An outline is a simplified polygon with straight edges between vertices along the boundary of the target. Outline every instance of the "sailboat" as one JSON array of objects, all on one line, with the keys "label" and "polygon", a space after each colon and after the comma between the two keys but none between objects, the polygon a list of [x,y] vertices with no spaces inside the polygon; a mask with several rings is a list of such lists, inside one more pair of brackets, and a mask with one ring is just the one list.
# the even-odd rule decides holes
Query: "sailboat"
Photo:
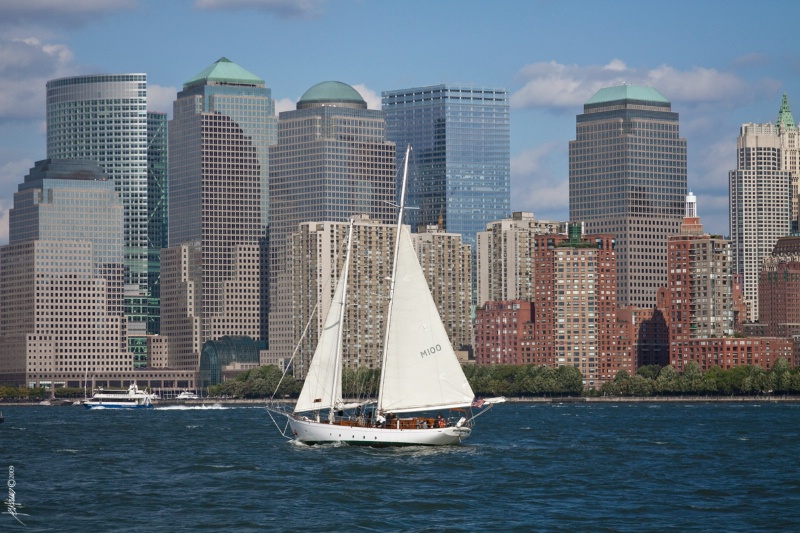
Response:
[{"label": "sailboat", "polygon": [[[389,295],[379,388],[376,399],[346,404],[342,396],[343,329],[350,269],[353,223],[351,219],[345,261],[304,384],[293,412],[287,414],[292,438],[304,444],[340,443],[371,446],[448,445],[460,443],[471,435],[475,418],[486,411],[473,415],[472,409],[486,407],[502,402],[505,398],[476,399],[451,344],[414,249],[408,227],[402,224],[410,147],[406,150]],[[441,416],[442,411],[448,411],[448,417]]]}]

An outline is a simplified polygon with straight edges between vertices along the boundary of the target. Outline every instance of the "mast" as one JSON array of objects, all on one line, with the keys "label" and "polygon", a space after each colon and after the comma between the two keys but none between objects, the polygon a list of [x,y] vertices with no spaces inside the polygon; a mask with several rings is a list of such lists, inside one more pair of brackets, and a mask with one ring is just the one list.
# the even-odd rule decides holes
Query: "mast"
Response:
[{"label": "mast", "polygon": [[[339,322],[336,357],[334,367],[334,383],[340,382],[342,378],[343,338],[344,319],[347,297],[347,289],[351,256],[351,249],[354,220],[355,219],[351,218],[349,227],[346,257],[342,275],[344,282],[343,282],[341,303],[339,313]],[[334,398],[337,387],[333,387],[331,393],[331,398],[329,416],[329,423],[333,424],[336,403],[342,398]]]},{"label": "mast", "polygon": [[383,401],[383,388],[385,380],[385,373],[388,349],[389,333],[389,325],[391,321],[392,309],[392,301],[394,296],[396,269],[397,269],[399,245],[405,204],[405,197],[409,158],[411,150],[411,146],[409,143],[406,150],[400,199],[394,252],[387,312],[385,326],[385,332],[381,368],[381,373],[378,398],[376,409],[378,412],[382,411]]}]

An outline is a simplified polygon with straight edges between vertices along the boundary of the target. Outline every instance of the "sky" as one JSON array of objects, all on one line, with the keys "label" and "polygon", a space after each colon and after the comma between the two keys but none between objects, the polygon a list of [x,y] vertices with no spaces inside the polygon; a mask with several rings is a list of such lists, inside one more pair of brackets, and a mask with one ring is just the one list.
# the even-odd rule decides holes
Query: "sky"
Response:
[{"label": "sky", "polygon": [[670,2],[610,0],[451,1],[269,0],[1,0],[0,5],[0,244],[8,243],[8,210],[13,204],[13,195],[35,161],[46,158],[45,92],[48,80],[77,75],[109,73],[146,73],[148,77],[148,110],[172,113],[172,103],[183,83],[223,56],[265,80],[280,111],[292,109],[304,92],[319,82],[334,80],[350,84],[362,94],[370,108],[380,109],[380,91],[444,83],[507,88],[511,98],[511,211],[532,211],[538,219],[568,220],[568,142],[575,139],[575,117],[598,89],[623,83],[655,87],[667,98],[680,118],[680,132],[688,144],[688,186],[698,199],[698,211],[707,232],[728,235],[728,172],[736,167],[736,142],[741,124],[775,122],[784,92],[796,113],[800,113],[800,2],[789,0],[674,0]]}]

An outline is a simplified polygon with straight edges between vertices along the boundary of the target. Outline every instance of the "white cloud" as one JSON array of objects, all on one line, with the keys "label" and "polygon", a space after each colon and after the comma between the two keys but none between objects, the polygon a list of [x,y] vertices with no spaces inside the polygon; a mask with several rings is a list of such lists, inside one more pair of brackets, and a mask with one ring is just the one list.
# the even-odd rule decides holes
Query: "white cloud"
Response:
[{"label": "white cloud", "polygon": [[565,220],[568,216],[568,178],[556,176],[558,171],[552,168],[563,155],[564,149],[561,142],[553,141],[524,151],[511,158],[511,204],[512,211],[525,211],[532,212],[540,219],[552,219]]},{"label": "white cloud", "polygon": [[323,15],[325,0],[195,0],[194,7],[200,10],[236,10],[251,9],[271,13],[281,18],[317,18]]},{"label": "white cloud", "polygon": [[178,90],[174,87],[166,87],[148,83],[147,88],[147,110],[150,111],[167,113],[170,118],[172,115],[172,106],[174,101],[177,97]]},{"label": "white cloud", "polygon": [[296,109],[296,102],[288,98],[284,98],[275,101],[276,114],[285,111],[290,111]]},{"label": "white cloud", "polygon": [[0,26],[12,28],[22,26],[31,27],[55,25],[65,27],[81,25],[94,21],[100,16],[117,11],[134,9],[139,5],[137,0],[4,0],[0,6]]},{"label": "white cloud", "polygon": [[690,70],[682,71],[668,65],[662,65],[653,69],[639,69],[628,66],[621,59],[614,59],[605,65],[564,65],[553,61],[530,64],[519,70],[518,77],[524,81],[523,87],[511,95],[511,106],[517,108],[547,107],[558,108],[572,108],[579,107],[601,88],[625,83],[655,87],[673,103],[695,104],[705,102],[721,102],[726,101],[747,102],[764,89],[773,90],[775,82],[766,79],[756,83],[749,83],[732,73],[709,68],[694,67]]},{"label": "white cloud", "polygon": [[0,122],[41,118],[45,116],[45,104],[46,84],[49,80],[74,74],[73,55],[69,48],[62,44],[45,44],[34,38],[4,40],[0,38]]},{"label": "white cloud", "polygon": [[381,98],[379,94],[375,91],[367,87],[363,84],[351,85],[358,92],[366,102],[369,109],[381,110]]}]

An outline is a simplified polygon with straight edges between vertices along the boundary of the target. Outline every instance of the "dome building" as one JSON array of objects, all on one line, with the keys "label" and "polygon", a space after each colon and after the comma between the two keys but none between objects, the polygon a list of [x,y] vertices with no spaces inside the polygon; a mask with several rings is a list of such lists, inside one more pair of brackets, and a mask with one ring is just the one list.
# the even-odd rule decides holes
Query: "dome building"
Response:
[{"label": "dome building", "polygon": [[365,215],[378,222],[392,222],[396,214],[391,206],[396,196],[395,144],[387,140],[385,119],[382,111],[369,109],[363,97],[349,85],[338,81],[325,81],[308,89],[299,100],[295,110],[279,113],[277,143],[270,148],[270,311],[269,321],[270,356],[290,357],[299,333],[292,319],[292,234],[298,231],[300,224],[313,221],[345,222],[354,215]]}]

